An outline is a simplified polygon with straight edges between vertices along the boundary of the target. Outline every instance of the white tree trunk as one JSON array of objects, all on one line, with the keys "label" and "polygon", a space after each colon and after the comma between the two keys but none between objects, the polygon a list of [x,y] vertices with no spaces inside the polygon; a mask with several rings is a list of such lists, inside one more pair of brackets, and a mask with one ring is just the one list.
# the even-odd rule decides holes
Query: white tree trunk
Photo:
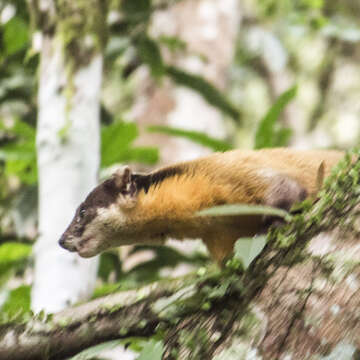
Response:
[{"label": "white tree trunk", "polygon": [[58,240],[73,216],[76,208],[92,188],[96,185],[99,162],[99,102],[102,74],[102,58],[100,54],[93,56],[88,65],[78,68],[73,75],[74,92],[68,100],[62,90],[68,83],[61,44],[57,38],[45,37],[42,44],[38,102],[39,109],[37,135],[37,147],[39,182],[39,238],[35,247],[35,278],[32,290],[32,309],[37,312],[43,309],[47,312],[58,311],[75,302],[86,299],[91,295],[95,284],[98,263],[98,259],[81,259],[78,255],[67,252],[58,245]]}]

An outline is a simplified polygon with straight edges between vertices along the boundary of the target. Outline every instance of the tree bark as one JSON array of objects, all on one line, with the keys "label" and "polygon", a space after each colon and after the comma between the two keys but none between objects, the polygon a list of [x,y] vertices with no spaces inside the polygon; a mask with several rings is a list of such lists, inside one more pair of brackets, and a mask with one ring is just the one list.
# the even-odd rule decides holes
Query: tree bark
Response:
[{"label": "tree bark", "polygon": [[37,312],[43,309],[48,312],[58,311],[81,300],[87,299],[92,294],[96,278],[98,259],[85,260],[60,248],[58,244],[59,238],[73,216],[76,208],[96,184],[99,165],[99,103],[102,75],[102,59],[101,48],[90,38],[90,31],[98,31],[89,25],[94,15],[100,19],[106,15],[99,12],[101,1],[91,1],[86,6],[78,1],[63,1],[57,8],[54,1],[48,0],[39,2],[35,1],[31,4],[38,17],[38,25],[42,31],[41,60],[39,78],[37,137],[37,149],[39,184],[39,237],[35,246],[35,278],[32,290],[32,309]]},{"label": "tree bark", "polygon": [[291,223],[268,233],[267,245],[246,271],[242,271],[234,259],[223,272],[218,271],[152,285],[137,291],[114,294],[68,310],[55,315],[53,319],[46,322],[34,320],[25,324],[8,324],[0,327],[0,359],[63,359],[91,345],[107,340],[152,335],[159,331],[165,334],[165,344],[164,359],[296,359],[339,359],[356,359],[360,353],[360,322],[358,310],[360,306],[360,265],[359,226],[360,200],[358,196],[360,161],[353,163],[349,156],[335,170],[327,181],[320,198],[293,219]]},{"label": "tree bark", "polygon": [[[186,52],[179,55],[162,51],[167,64],[174,64],[187,71],[203,77],[221,90],[225,90],[227,82],[227,72],[232,62],[235,51],[236,37],[240,28],[241,20],[241,12],[238,0],[202,0],[198,1],[186,0],[154,14],[150,32],[155,37],[165,36],[178,38],[186,43]],[[170,126],[202,132],[217,138],[224,138],[226,134],[223,117],[220,111],[209,104],[196,92],[187,88],[178,86],[168,81],[164,81],[161,86],[154,82],[144,68],[137,73],[139,87],[137,87],[136,102],[132,110],[132,115],[140,125],[145,126],[157,124]],[[140,140],[145,144],[159,144],[162,164],[166,164],[176,161],[188,160],[209,154],[210,150],[185,139],[171,138],[153,134],[149,135],[143,134]]]}]

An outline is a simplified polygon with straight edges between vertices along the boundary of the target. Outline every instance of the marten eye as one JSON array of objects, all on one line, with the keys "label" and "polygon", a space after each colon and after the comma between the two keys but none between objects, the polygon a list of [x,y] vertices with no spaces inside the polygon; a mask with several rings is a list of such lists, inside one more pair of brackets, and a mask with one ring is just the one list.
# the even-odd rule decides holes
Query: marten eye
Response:
[{"label": "marten eye", "polygon": [[85,209],[81,209],[79,213],[80,220],[81,219],[84,217],[85,213]]}]

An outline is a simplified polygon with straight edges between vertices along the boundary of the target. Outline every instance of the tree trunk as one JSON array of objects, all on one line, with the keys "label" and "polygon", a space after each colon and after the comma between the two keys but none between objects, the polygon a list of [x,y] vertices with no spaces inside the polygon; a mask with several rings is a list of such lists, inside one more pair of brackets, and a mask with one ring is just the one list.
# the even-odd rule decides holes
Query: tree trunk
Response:
[{"label": "tree trunk", "polygon": [[[177,37],[186,43],[186,52],[178,56],[165,51],[163,53],[167,64],[174,64],[187,71],[203,77],[221,90],[225,90],[227,82],[227,72],[232,62],[235,51],[236,37],[240,27],[241,14],[238,0],[186,0],[178,3],[176,5],[155,13],[151,27],[151,32],[154,37],[164,36]],[[160,86],[151,79],[147,71],[143,69],[138,74],[138,85],[137,101],[134,106],[132,114],[140,125],[146,126],[155,124],[166,125],[191,130],[200,131],[214,137],[224,138],[226,134],[223,117],[220,111],[209,104],[196,92],[187,88],[165,81]],[[162,163],[167,164],[174,161],[188,160],[208,154],[210,150],[185,139],[171,138],[153,134],[141,136],[142,141],[148,144],[159,144]]]},{"label": "tree trunk", "polygon": [[269,233],[266,246],[245,272],[240,269],[237,262],[233,260],[225,271],[208,273],[152,285],[137,291],[120,292],[65,311],[44,322],[34,320],[26,324],[16,325],[3,325],[0,329],[0,358],[4,360],[31,359],[63,359],[89,346],[111,339],[124,339],[136,336],[150,336],[159,332],[165,335],[164,359],[291,359],[295,360],[312,359],[358,359],[360,352],[360,321],[359,317],[360,299],[359,289],[360,279],[359,213],[360,209],[359,186],[360,160],[353,164],[350,157],[340,164],[327,182],[317,201],[294,218],[290,224]]},{"label": "tree trunk", "polygon": [[[71,14],[82,13],[84,21],[95,15],[100,17],[105,15],[96,13],[102,7],[95,1],[90,1],[87,9],[80,1],[62,2],[61,7],[56,9],[53,0],[43,1],[37,10],[38,16],[46,17],[46,21],[41,23],[42,33],[41,62],[39,76],[37,139],[37,148],[39,183],[39,238],[35,246],[35,277],[32,292],[32,309],[37,312],[43,309],[48,312],[58,311],[76,302],[86,299],[92,294],[96,279],[98,259],[85,260],[60,248],[57,241],[73,216],[76,208],[92,188],[96,185],[99,165],[99,105],[102,74],[102,58],[101,49],[89,41],[85,42],[86,33],[82,34],[77,27],[78,42],[67,37],[72,34],[71,21]],[[76,23],[73,27],[85,25]]]}]

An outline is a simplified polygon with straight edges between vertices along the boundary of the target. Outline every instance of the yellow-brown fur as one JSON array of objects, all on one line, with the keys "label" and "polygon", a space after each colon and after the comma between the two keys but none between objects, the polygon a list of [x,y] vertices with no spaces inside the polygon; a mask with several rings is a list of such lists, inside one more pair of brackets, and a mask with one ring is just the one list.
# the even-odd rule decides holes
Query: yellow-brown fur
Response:
[{"label": "yellow-brown fur", "polygon": [[[145,188],[139,188],[134,195],[128,191],[131,175],[126,174],[127,181],[123,179],[124,175],[114,175],[119,187],[123,189],[109,208],[101,208],[101,215],[91,222],[84,233],[88,239],[96,238],[99,244],[94,247],[101,250],[107,247],[130,243],[150,243],[170,237],[179,239],[188,238],[202,238],[213,257],[220,262],[232,252],[235,241],[242,236],[253,236],[261,230],[263,218],[259,216],[237,216],[219,218],[199,217],[194,216],[197,211],[217,205],[236,203],[249,204],[262,204],[283,207],[276,201],[282,198],[290,204],[301,198],[303,188],[307,196],[315,195],[318,185],[318,174],[322,163],[325,177],[329,174],[331,167],[339,161],[344,153],[333,151],[302,151],[287,149],[269,149],[256,151],[237,150],[224,153],[217,153],[204,158],[178,164],[167,169],[182,169]],[[103,235],[107,229],[100,227],[105,221],[112,226],[108,236]],[[82,256],[91,256],[96,250],[92,250]],[[81,254],[80,245],[74,249]]]},{"label": "yellow-brown fur", "polygon": [[320,164],[324,161],[325,176],[329,174],[330,169],[344,155],[340,152],[330,151],[298,151],[287,149],[270,149],[258,151],[234,151],[216,154],[187,163],[186,173],[168,178],[158,185],[150,187],[149,192],[140,191],[137,204],[127,215],[130,222],[137,226],[144,223],[144,230],[154,222],[169,223],[179,223],[173,225],[172,235],[178,239],[189,237],[199,237],[203,239],[212,255],[217,261],[221,261],[232,251],[234,243],[240,236],[252,236],[260,229],[261,218],[252,216],[223,219],[214,219],[210,222],[202,218],[194,218],[193,215],[199,210],[222,204],[236,203],[251,204],[262,204],[265,194],[276,172],[292,177],[308,190],[309,195],[314,195],[317,186],[316,177]]}]

